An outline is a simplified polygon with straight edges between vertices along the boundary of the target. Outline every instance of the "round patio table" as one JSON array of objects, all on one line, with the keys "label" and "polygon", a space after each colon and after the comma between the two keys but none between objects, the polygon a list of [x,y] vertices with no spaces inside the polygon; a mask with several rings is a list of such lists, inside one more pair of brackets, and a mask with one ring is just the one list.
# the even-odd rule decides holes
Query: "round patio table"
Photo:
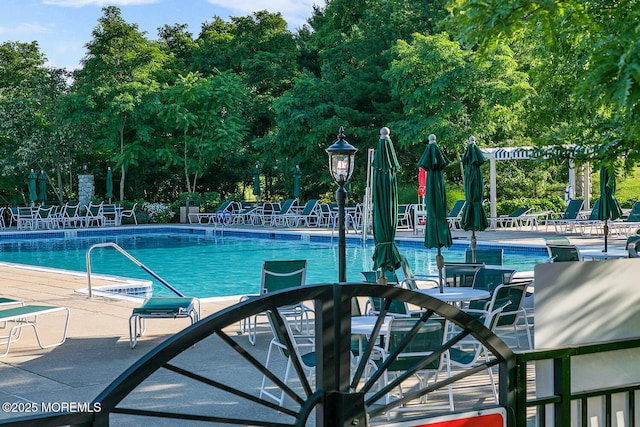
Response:
[{"label": "round patio table", "polygon": [[[351,333],[357,335],[364,335],[369,336],[373,330],[373,329],[378,318],[377,316],[353,316],[351,319]],[[381,326],[380,335],[386,335],[388,329],[389,323],[392,317],[390,316],[386,316]]]},{"label": "round patio table", "polygon": [[449,303],[471,301],[476,300],[487,299],[491,297],[489,291],[465,287],[444,287],[442,294],[437,286],[436,288],[424,289],[420,289],[417,291],[422,293]]},{"label": "round patio table", "polygon": [[605,252],[601,249],[595,248],[591,248],[587,249],[579,249],[579,254],[582,260],[590,259],[593,260],[620,259],[624,258],[628,258],[628,252],[626,249],[618,248],[612,248]]}]

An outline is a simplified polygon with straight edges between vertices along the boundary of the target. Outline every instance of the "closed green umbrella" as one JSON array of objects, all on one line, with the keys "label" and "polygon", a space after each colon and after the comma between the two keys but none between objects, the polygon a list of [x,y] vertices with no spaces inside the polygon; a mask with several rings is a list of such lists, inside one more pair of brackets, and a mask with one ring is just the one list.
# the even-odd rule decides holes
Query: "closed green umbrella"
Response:
[{"label": "closed green umbrella", "polygon": [[37,198],[41,205],[44,205],[46,202],[46,195],[47,191],[46,176],[43,170],[42,169],[37,179],[38,183],[38,198]]},{"label": "closed green umbrella", "polygon": [[381,270],[380,278],[384,281],[386,277],[385,271],[394,271],[401,266],[401,257],[394,241],[398,220],[398,201],[397,180],[396,176],[399,166],[393,144],[389,137],[390,131],[385,127],[380,130],[380,137],[372,164],[373,172],[373,231],[375,246],[373,256],[374,270]]},{"label": "closed green umbrella", "polygon": [[254,170],[253,194],[253,195],[256,196],[257,201],[260,197],[261,192],[260,185],[260,170],[258,165],[256,163]]},{"label": "closed green umbrella", "polygon": [[113,192],[113,176],[111,168],[112,167],[108,167],[107,175],[106,180],[106,192],[105,196],[109,201],[109,203],[111,203],[111,199],[114,197]]},{"label": "closed green umbrella", "polygon": [[443,292],[443,275],[444,261],[441,251],[441,247],[450,247],[452,243],[451,233],[449,227],[447,219],[447,208],[446,191],[443,173],[443,169],[448,165],[449,161],[445,154],[441,151],[436,142],[436,136],[432,134],[429,137],[429,142],[425,150],[418,163],[418,166],[423,168],[427,173],[425,205],[427,215],[426,219],[424,244],[426,248],[437,248],[437,254],[436,258],[439,277],[439,283],[440,291]]},{"label": "closed green umbrella", "polygon": [[488,220],[483,205],[484,186],[482,173],[480,167],[486,160],[482,153],[475,143],[475,138],[472,136],[461,161],[464,166],[464,178],[465,204],[462,211],[461,225],[464,230],[472,232],[471,242],[472,262],[476,263],[476,247],[477,245],[475,231],[484,231],[488,226]]},{"label": "closed green umbrella", "polygon": [[609,228],[607,224],[608,220],[614,220],[622,216],[622,212],[618,202],[615,197],[615,173],[610,172],[606,165],[602,165],[600,171],[600,200],[597,212],[597,220],[604,220],[604,252],[607,252],[608,248],[608,234]]},{"label": "closed green umbrella", "polygon": [[296,165],[296,168],[294,172],[294,180],[293,197],[298,199],[300,200],[302,195],[301,190],[301,177],[302,173],[299,167],[299,165]]},{"label": "closed green umbrella", "polygon": [[29,199],[33,204],[38,198],[37,189],[36,180],[37,182],[37,177],[33,169],[32,168],[28,176],[29,198]]}]

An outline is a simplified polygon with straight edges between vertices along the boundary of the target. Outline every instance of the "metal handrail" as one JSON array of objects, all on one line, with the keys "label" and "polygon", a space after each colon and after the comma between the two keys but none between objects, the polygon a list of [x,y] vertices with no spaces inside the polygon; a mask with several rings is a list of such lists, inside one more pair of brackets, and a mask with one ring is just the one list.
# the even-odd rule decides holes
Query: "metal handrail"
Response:
[{"label": "metal handrail", "polygon": [[184,297],[184,295],[174,287],[158,275],[135,258],[125,250],[113,242],[106,242],[92,245],[86,252],[86,264],[88,279],[88,292],[89,298],[92,298],[91,269],[90,256],[93,249],[100,247],[112,247],[118,251],[157,280],[175,294],[180,297]]}]

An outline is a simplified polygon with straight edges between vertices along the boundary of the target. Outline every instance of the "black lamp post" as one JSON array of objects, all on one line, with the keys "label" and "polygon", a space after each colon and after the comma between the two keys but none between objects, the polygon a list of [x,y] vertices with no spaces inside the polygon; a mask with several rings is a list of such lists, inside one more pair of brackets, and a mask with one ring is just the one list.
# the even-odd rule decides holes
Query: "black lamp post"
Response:
[{"label": "black lamp post", "polygon": [[353,171],[355,154],[358,150],[346,141],[343,127],[340,127],[337,141],[326,150],[329,157],[329,167],[332,177],[339,187],[336,193],[336,200],[338,204],[338,218],[339,222],[338,249],[339,253],[338,276],[339,283],[346,283],[346,249],[345,226],[345,205],[347,197],[347,193],[344,187],[351,177]]}]

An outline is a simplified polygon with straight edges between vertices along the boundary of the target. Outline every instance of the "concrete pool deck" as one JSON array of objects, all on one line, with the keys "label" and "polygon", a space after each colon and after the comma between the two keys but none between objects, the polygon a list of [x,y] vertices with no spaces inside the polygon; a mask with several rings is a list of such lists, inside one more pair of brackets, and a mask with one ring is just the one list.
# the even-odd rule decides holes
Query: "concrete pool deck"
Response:
[{"label": "concrete pool deck", "polygon": [[[155,321],[148,322],[146,335],[140,339],[134,351],[129,348],[128,321],[132,308],[140,304],[131,301],[100,297],[90,298],[74,290],[86,287],[86,276],[57,271],[0,264],[0,273],[3,286],[1,296],[23,300],[26,304],[57,305],[70,308],[71,312],[67,341],[59,347],[42,350],[37,347],[32,331],[25,330],[20,341],[12,345],[9,355],[0,359],[0,402],[89,402],[138,359],[168,337],[190,324],[186,319]],[[544,237],[557,234],[538,231],[517,231],[497,230],[477,233],[478,242],[525,245],[544,245]],[[203,301],[200,316],[205,317],[237,302],[236,296],[231,298]],[[201,358],[218,352],[214,342],[209,341],[195,347],[194,352],[185,352],[184,357],[193,359],[195,363]],[[570,235],[571,242],[581,247],[603,247],[603,236],[588,236]],[[59,335],[60,327],[51,314],[51,323],[44,317],[39,326],[43,340]],[[422,235],[415,236],[412,231],[399,231],[397,238],[422,240]],[[626,239],[614,236],[609,239],[609,247],[622,247]],[[468,240],[470,233],[465,231],[453,231],[453,237],[459,241]],[[256,350],[265,354],[269,339],[258,340]],[[27,414],[0,412],[0,421]],[[332,233],[324,229],[304,229],[305,233]],[[226,366],[233,367],[233,359],[224,361]],[[94,279],[94,285],[106,284]],[[231,368],[228,373],[231,378],[234,374]],[[207,369],[220,369],[220,364],[216,366]],[[225,359],[224,354],[215,357]]]}]

